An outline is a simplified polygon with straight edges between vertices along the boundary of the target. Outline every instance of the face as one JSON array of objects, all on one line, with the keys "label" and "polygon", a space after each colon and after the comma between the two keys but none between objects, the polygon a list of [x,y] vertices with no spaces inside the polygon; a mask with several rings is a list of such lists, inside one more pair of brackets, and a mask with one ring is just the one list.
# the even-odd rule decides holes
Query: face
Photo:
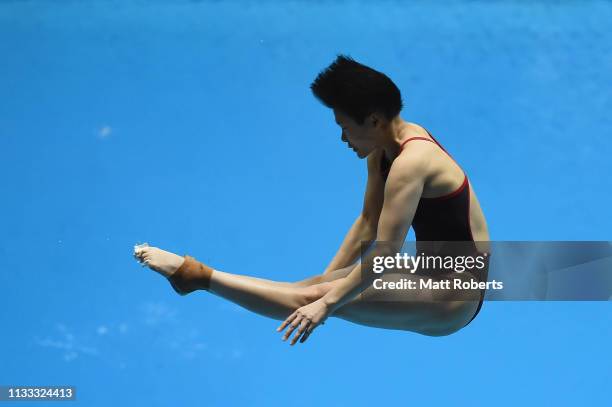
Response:
[{"label": "face", "polygon": [[367,118],[362,126],[358,124],[350,117],[335,109],[334,111],[335,120],[342,130],[341,137],[342,141],[344,142],[361,158],[367,157],[377,146],[375,142],[376,138],[375,127],[372,123],[371,117]]}]

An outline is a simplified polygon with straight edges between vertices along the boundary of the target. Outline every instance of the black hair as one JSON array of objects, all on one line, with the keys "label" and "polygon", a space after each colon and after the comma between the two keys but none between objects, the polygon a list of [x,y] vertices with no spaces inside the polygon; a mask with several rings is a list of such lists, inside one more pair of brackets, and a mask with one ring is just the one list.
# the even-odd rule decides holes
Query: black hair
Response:
[{"label": "black hair", "polygon": [[361,126],[369,114],[380,111],[389,121],[398,115],[403,106],[400,90],[386,75],[356,61],[349,56],[338,54],[334,62],[318,74],[310,87],[315,97],[327,107],[338,110],[355,120]]}]

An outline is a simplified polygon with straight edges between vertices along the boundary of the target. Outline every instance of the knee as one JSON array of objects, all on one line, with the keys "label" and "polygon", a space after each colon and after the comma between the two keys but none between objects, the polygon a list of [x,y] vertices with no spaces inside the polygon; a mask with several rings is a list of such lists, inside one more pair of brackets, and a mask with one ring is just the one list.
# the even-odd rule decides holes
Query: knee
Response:
[{"label": "knee", "polygon": [[297,287],[297,299],[299,306],[303,306],[311,303],[319,299],[324,296],[329,289],[328,285],[331,283],[320,283],[318,284],[314,284],[302,287]]},{"label": "knee", "polygon": [[311,277],[301,280],[289,283],[293,286],[296,287],[306,287],[314,285],[323,282],[323,275],[316,275],[312,277]]}]

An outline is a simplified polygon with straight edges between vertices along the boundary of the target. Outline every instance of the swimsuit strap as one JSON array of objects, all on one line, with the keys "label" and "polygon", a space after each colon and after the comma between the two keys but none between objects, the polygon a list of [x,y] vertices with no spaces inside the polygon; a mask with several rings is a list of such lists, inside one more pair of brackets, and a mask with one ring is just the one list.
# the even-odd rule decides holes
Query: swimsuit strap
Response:
[{"label": "swimsuit strap", "polygon": [[[391,165],[388,159],[387,160],[383,153],[383,156],[381,160],[381,169],[383,170],[383,174],[388,174]],[[435,142],[430,139],[423,137],[411,137],[413,138],[409,138],[403,142],[400,146],[400,151],[403,150],[404,145],[408,142],[412,140],[424,140],[432,142]]]},{"label": "swimsuit strap", "polygon": [[[423,137],[413,137],[404,141],[400,146],[400,150],[402,150],[405,144],[410,141],[413,140],[424,140],[432,142],[435,142],[431,139],[430,139]],[[436,141],[435,143],[439,145]]]},{"label": "swimsuit strap", "polygon": [[452,160],[456,162],[452,156],[435,138],[427,129],[425,129],[428,134],[431,138],[432,139],[430,139],[423,137],[413,137],[406,140],[400,145],[400,150],[402,150],[405,144],[410,141],[413,140],[418,139],[433,142],[439,146]]},{"label": "swimsuit strap", "polygon": [[[453,158],[451,154],[447,152],[444,148],[434,137],[427,129],[425,129],[428,134],[432,139],[430,139],[423,137],[413,137],[406,140],[400,145],[400,152],[406,143],[412,140],[425,140],[434,143],[440,147],[455,163],[457,165],[461,168],[454,158]],[[430,198],[421,198],[424,199],[432,199],[445,198],[450,197],[460,192],[468,183],[467,178],[467,174],[462,170],[464,173],[464,180],[462,185],[455,191],[447,195],[442,197]]]}]

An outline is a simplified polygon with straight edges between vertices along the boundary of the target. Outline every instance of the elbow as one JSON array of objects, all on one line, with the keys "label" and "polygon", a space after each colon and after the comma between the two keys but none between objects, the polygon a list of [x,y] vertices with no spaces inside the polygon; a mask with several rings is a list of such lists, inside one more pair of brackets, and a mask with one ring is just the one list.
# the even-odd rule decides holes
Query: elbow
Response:
[{"label": "elbow", "polygon": [[372,241],[371,240],[376,240],[378,221],[378,217],[375,218],[363,212],[360,216],[360,221],[362,233],[361,232],[362,240]]},{"label": "elbow", "polygon": [[376,256],[389,257],[395,257],[398,253],[402,252],[405,242],[397,240],[377,240],[377,235],[371,240],[375,241],[371,247]]}]

